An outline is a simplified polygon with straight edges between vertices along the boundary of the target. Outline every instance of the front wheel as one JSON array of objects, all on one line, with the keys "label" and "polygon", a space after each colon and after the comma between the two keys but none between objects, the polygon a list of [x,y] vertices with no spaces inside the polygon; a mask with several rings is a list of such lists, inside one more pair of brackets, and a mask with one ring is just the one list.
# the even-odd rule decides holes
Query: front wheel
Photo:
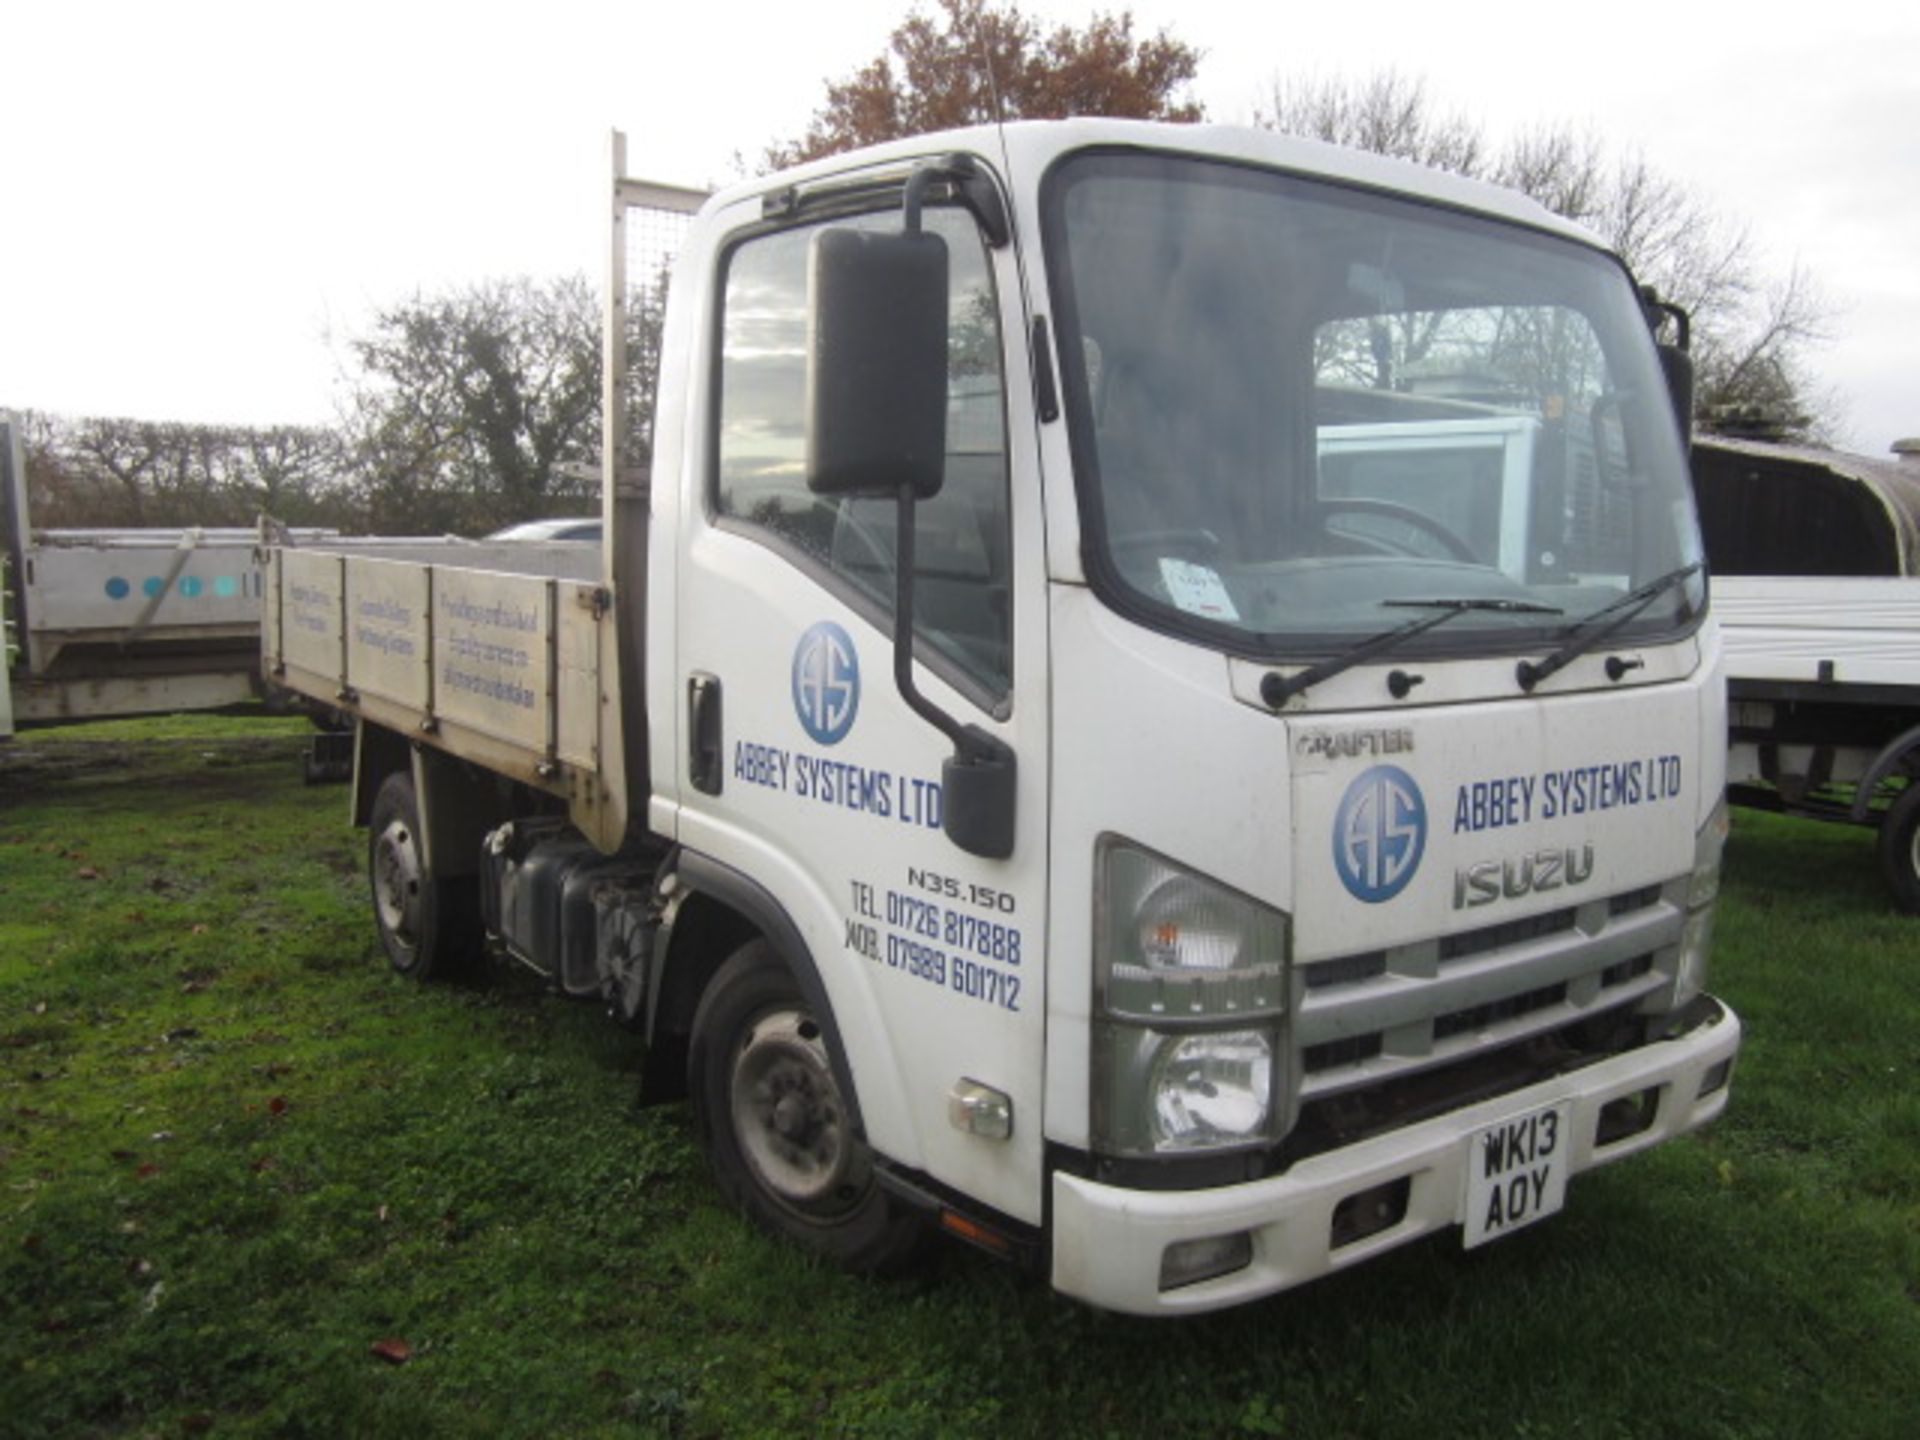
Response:
[{"label": "front wheel", "polygon": [[921,1223],[877,1185],[871,1156],[834,1074],[826,1031],[767,942],[755,940],[731,955],[708,985],[694,1018],[689,1057],[689,1088],[695,1126],[723,1195],[765,1229],[794,1241],[849,1270],[866,1272],[898,1265],[916,1249]]},{"label": "front wheel", "polygon": [[1878,835],[1878,849],[1883,874],[1900,908],[1910,914],[1920,914],[1920,781],[1910,781],[1883,816]]},{"label": "front wheel", "polygon": [[395,972],[420,980],[451,978],[469,969],[480,941],[477,889],[471,877],[441,879],[428,870],[412,776],[402,770],[388,776],[377,793],[370,817],[368,868],[373,911],[383,946]]}]

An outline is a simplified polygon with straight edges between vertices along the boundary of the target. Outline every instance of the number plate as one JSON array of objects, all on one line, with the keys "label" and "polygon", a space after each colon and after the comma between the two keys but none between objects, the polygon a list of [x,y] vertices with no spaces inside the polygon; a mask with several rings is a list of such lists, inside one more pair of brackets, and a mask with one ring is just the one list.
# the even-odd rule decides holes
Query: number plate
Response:
[{"label": "number plate", "polygon": [[1463,1216],[1465,1247],[1469,1249],[1501,1237],[1563,1208],[1571,1154],[1570,1104],[1564,1103],[1534,1111],[1479,1131],[1468,1140],[1468,1174]]}]

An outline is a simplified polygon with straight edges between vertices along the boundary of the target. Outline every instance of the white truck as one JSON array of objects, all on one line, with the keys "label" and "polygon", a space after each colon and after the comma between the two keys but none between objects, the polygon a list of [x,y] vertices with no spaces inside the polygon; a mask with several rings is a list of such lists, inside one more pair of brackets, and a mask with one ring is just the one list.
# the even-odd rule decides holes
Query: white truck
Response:
[{"label": "white truck", "polygon": [[[604,546],[276,551],[268,569],[264,659],[271,678],[359,717],[353,819],[368,828],[373,913],[395,968],[430,977],[491,943],[645,1032],[647,1095],[685,1095],[722,1190],[759,1222],[851,1267],[893,1262],[930,1226],[1037,1267],[1061,1291],[1122,1312],[1197,1313],[1282,1290],[1438,1230],[1479,1246],[1559,1210],[1571,1177],[1707,1123],[1725,1107],[1741,1027],[1703,988],[1724,830],[1724,690],[1674,404],[1685,360],[1654,343],[1647,298],[1594,239],[1517,196],[1376,158],[1244,130],[1080,120],[925,136],[740,184],[699,204],[677,253],[660,354],[650,477],[627,466],[623,344],[608,346]],[[698,197],[630,180],[616,140],[608,336],[624,336],[629,212],[687,212]],[[1409,461],[1391,427],[1463,441],[1447,466]],[[1502,477],[1524,450],[1525,492]]]},{"label": "white truck", "polygon": [[1889,890],[1903,909],[1920,914],[1920,786],[1911,783],[1920,773],[1920,462],[1883,460],[1805,447],[1718,437],[1693,445],[1692,469],[1725,640],[1730,716],[1729,796],[1733,803],[1877,829],[1880,862]]}]

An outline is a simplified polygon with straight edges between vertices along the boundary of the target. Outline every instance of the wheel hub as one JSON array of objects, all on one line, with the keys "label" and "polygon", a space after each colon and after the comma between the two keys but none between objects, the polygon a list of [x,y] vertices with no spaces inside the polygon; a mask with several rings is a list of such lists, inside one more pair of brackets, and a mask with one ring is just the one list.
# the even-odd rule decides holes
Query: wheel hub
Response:
[{"label": "wheel hub", "polygon": [[863,1148],[855,1141],[818,1025],[804,1011],[783,1007],[760,1016],[747,1031],[734,1057],[730,1086],[734,1125],[746,1162],[762,1186],[784,1205],[814,1216],[847,1209],[864,1191],[867,1175]]},{"label": "wheel hub", "polygon": [[412,828],[397,817],[387,825],[375,842],[372,866],[374,900],[382,927],[404,944],[414,945],[418,933],[421,883],[421,868]]},{"label": "wheel hub", "polygon": [[796,1094],[790,1093],[781,1098],[775,1105],[772,1112],[772,1124],[781,1137],[792,1142],[803,1142],[812,1128],[809,1103]]}]

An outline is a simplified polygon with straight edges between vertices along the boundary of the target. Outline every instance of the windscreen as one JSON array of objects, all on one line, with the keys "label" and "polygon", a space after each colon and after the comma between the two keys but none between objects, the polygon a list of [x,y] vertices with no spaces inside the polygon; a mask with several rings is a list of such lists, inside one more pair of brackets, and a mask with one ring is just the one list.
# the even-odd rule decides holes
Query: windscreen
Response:
[{"label": "windscreen", "polygon": [[[1148,624],[1257,655],[1338,650],[1409,615],[1395,604],[1434,600],[1507,600],[1419,638],[1420,648],[1469,652],[1533,646],[1640,585],[1698,560],[1699,547],[1677,425],[1635,289],[1615,260],[1576,242],[1428,204],[1250,167],[1137,152],[1089,152],[1056,168],[1046,195],[1047,243],[1090,575],[1105,599]],[[1659,595],[1620,632],[1638,640],[1676,631],[1698,613],[1705,582],[1698,576]]]}]

